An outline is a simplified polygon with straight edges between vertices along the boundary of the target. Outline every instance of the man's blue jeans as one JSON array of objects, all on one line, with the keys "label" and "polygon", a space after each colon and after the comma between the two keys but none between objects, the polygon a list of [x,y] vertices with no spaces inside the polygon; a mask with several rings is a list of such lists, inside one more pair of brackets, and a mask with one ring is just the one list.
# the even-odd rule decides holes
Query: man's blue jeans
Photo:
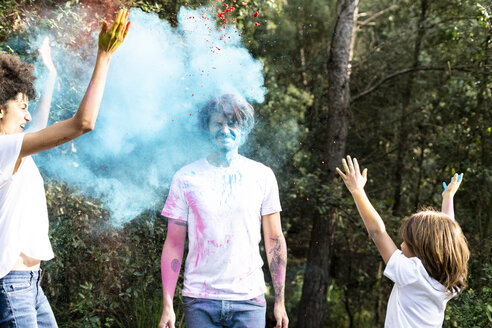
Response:
[{"label": "man's blue jeans", "polygon": [[186,326],[188,328],[213,328],[217,327],[240,328],[265,328],[266,302],[263,294],[259,297],[243,301],[230,301],[207,299],[183,297],[183,302]]},{"label": "man's blue jeans", "polygon": [[4,277],[0,279],[0,328],[49,328],[58,327],[50,305],[40,286],[41,270],[37,271],[12,271]]}]

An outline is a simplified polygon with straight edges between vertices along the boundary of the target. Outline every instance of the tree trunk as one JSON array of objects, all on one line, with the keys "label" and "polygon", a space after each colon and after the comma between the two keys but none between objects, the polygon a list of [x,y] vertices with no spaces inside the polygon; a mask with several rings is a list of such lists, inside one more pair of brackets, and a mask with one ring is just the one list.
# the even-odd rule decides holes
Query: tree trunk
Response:
[{"label": "tree trunk", "polygon": [[[324,148],[328,164],[328,172],[327,176],[329,181],[333,180],[336,174],[335,167],[339,165],[340,159],[345,155],[345,147],[348,130],[350,103],[350,90],[349,86],[350,76],[350,61],[357,16],[358,0],[337,0],[337,18],[331,43],[328,64],[328,110],[329,124],[328,139]],[[325,309],[331,259],[331,250],[334,240],[336,223],[338,218],[338,210],[333,207],[325,217],[315,216],[313,223],[301,299],[299,307],[298,328],[317,328],[322,326]]]},{"label": "tree trunk", "polygon": [[383,308],[383,304],[384,300],[387,296],[384,294],[382,285],[383,275],[383,262],[380,260],[379,262],[377,275],[376,277],[376,281],[375,290],[377,294],[377,299],[375,303],[375,318],[374,316],[375,327],[380,327],[384,320],[382,320],[383,316],[384,309]]},{"label": "tree trunk", "polygon": [[[396,162],[395,175],[395,183],[396,185],[394,193],[393,215],[400,216],[402,211],[401,208],[401,201],[403,178],[404,164],[405,160],[404,157],[408,150],[408,136],[410,132],[409,107],[411,99],[414,80],[414,75],[412,72],[408,77],[405,90],[403,94],[402,108],[399,125],[398,144],[397,149],[398,149]],[[412,67],[415,68],[419,66],[419,59],[421,46],[425,31],[424,25],[426,17],[428,5],[428,0],[422,0],[420,17],[418,21],[417,34],[413,51],[413,60]]]},{"label": "tree trunk", "polygon": [[301,45],[300,50],[299,49],[300,53],[301,66],[300,71],[301,69],[301,77],[304,88],[308,86],[306,70],[306,59],[304,45],[304,39],[302,23],[298,21],[297,25],[298,35],[299,45]]},{"label": "tree trunk", "polygon": [[414,209],[418,211],[420,202],[421,185],[423,178],[425,150],[427,142],[426,136],[425,134],[424,127],[420,124],[418,131],[419,131],[420,151],[421,151],[418,162],[418,172],[416,185],[415,190],[416,188],[415,194]]},{"label": "tree trunk", "polygon": [[[485,132],[489,123],[491,122],[491,118],[489,106],[486,105],[486,100],[490,95],[490,90],[487,83],[489,78],[486,74],[481,77],[480,90],[477,95],[477,112],[481,113],[479,116],[478,124],[481,149],[481,166],[484,168],[490,167],[489,154],[488,138]],[[485,249],[491,246],[489,242],[488,246],[485,239],[490,238],[492,231],[492,219],[491,215],[492,209],[492,203],[487,197],[489,188],[486,179],[486,174],[482,173],[480,186],[485,189],[484,191],[479,193],[478,204],[490,204],[484,208],[484,214],[480,213],[480,206],[476,206],[479,210],[478,216],[480,240],[485,242]],[[491,37],[489,34],[484,41],[483,60],[480,62],[480,66],[487,67],[488,63],[488,50]]]}]

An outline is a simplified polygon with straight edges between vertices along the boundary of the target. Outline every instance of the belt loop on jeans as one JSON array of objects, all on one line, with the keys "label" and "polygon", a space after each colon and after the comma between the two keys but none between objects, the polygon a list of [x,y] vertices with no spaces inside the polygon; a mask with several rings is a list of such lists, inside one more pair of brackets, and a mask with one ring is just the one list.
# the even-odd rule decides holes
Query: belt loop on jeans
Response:
[{"label": "belt loop on jeans", "polygon": [[42,276],[42,270],[40,269],[36,272],[38,272],[38,275],[37,282],[35,283],[39,284]]},{"label": "belt loop on jeans", "polygon": [[33,279],[34,273],[33,271],[30,271],[30,281],[29,279],[30,283],[31,283]]}]

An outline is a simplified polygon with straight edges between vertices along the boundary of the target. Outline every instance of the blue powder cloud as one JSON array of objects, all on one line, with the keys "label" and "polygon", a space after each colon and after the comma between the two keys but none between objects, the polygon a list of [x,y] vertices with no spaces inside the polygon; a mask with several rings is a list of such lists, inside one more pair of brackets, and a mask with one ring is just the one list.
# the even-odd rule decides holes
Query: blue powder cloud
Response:
[{"label": "blue powder cloud", "polygon": [[[113,57],[109,73],[104,96],[95,130],[77,139],[72,143],[36,156],[35,160],[47,175],[62,180],[92,197],[102,198],[105,207],[111,211],[114,224],[119,225],[131,219],[146,209],[163,205],[166,196],[164,192],[177,168],[207,154],[208,142],[201,136],[196,125],[195,114],[201,104],[220,93],[236,93],[254,104],[263,102],[266,90],[263,86],[262,64],[251,56],[241,42],[240,33],[235,26],[217,27],[205,6],[194,11],[184,7],[179,11],[177,29],[154,14],[135,9],[130,11],[131,28],[124,43]],[[54,49],[54,55],[61,79],[66,80],[84,75],[85,83],[80,88],[86,88],[93,66],[70,54]],[[70,98],[73,91],[59,84],[51,112],[58,118],[64,107],[55,105]]]}]

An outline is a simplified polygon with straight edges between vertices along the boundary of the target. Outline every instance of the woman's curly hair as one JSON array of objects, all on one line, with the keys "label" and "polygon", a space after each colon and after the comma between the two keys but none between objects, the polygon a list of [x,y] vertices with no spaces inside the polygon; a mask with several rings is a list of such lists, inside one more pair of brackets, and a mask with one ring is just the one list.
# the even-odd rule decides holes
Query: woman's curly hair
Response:
[{"label": "woman's curly hair", "polygon": [[26,94],[30,99],[34,99],[36,95],[34,84],[35,77],[33,76],[34,65],[22,62],[18,56],[2,53],[0,53],[0,105],[5,104],[8,100],[13,99],[20,93]]}]

